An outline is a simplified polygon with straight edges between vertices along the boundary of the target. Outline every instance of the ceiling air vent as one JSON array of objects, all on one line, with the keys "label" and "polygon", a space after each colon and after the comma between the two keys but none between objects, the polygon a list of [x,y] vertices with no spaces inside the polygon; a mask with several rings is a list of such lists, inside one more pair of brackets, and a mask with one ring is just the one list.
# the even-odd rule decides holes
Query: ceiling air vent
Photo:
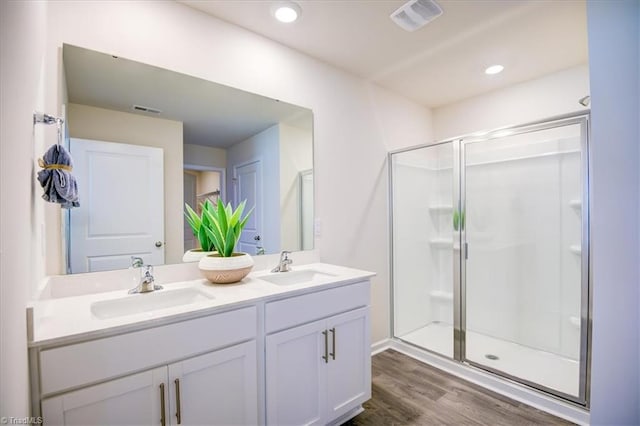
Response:
[{"label": "ceiling air vent", "polygon": [[161,110],[150,107],[143,106],[139,105],[133,105],[132,109],[135,111],[145,112],[148,113],[155,114],[159,114],[162,112]]},{"label": "ceiling air vent", "polygon": [[390,18],[398,25],[405,30],[411,32],[417,30],[436,18],[440,16],[443,12],[440,6],[434,0],[410,0],[390,15]]}]

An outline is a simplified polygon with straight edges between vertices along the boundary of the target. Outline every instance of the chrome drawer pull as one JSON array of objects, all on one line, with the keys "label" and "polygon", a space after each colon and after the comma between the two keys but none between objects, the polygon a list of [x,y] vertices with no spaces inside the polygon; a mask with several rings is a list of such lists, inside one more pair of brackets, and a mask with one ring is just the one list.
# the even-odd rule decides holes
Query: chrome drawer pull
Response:
[{"label": "chrome drawer pull", "polygon": [[332,334],[332,351],[330,354],[330,355],[334,361],[336,358],[336,331],[335,327],[334,327],[330,329],[330,331]]},{"label": "chrome drawer pull", "polygon": [[325,363],[328,363],[329,359],[328,352],[328,334],[327,330],[325,330],[321,333],[324,335],[324,354],[321,358],[325,360]]}]

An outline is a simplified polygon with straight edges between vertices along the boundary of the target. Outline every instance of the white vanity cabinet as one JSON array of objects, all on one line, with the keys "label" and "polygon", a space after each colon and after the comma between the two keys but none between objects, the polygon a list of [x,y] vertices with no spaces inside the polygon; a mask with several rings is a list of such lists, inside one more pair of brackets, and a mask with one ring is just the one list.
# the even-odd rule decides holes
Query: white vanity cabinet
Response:
[{"label": "white vanity cabinet", "polygon": [[252,425],[258,423],[257,368],[256,343],[252,341],[215,352],[169,365],[168,372],[170,389],[169,400],[171,419],[167,424],[198,425]]},{"label": "white vanity cabinet", "polygon": [[266,330],[266,425],[320,425],[329,424],[358,409],[371,395],[371,370],[369,316],[369,283],[367,281],[273,302],[266,304],[265,326]]},{"label": "white vanity cabinet", "polygon": [[[363,403],[371,397],[370,290],[369,272],[322,264],[313,264],[296,275],[276,275],[276,282],[251,277],[240,287],[200,287],[200,283],[191,284],[200,291],[210,292],[212,304],[167,315],[154,311],[113,319],[94,319],[88,306],[101,300],[97,294],[37,303],[30,314],[39,328],[29,347],[33,416],[43,416],[45,425],[264,425],[271,426],[339,424],[361,412]],[[290,277],[312,281],[291,284]],[[79,327],[76,322],[86,321],[89,326]]]},{"label": "white vanity cabinet", "polygon": [[133,425],[158,425],[161,421],[161,415],[160,386],[166,386],[166,367],[163,367],[113,380],[93,386],[42,400],[42,414],[45,425]]},{"label": "white vanity cabinet", "polygon": [[194,425],[205,425],[255,424],[257,420],[256,346],[254,340],[224,349],[144,372],[127,376],[43,400],[42,411],[46,424],[59,425]]},{"label": "white vanity cabinet", "polygon": [[[201,425],[258,424],[258,394],[256,332],[257,315],[255,305],[233,311],[101,339],[43,350],[39,353],[41,392],[43,396],[41,403],[42,415],[46,425]],[[139,372],[141,368],[158,365],[163,359],[166,364]],[[203,352],[202,349],[215,349],[200,355],[188,356]],[[166,363],[176,358],[180,361]]]}]

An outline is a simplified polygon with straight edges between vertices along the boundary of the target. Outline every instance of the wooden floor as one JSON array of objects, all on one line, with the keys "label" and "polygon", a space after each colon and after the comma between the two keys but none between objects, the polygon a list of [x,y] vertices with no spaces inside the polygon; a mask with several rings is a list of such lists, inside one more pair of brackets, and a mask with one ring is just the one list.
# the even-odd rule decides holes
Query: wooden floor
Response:
[{"label": "wooden floor", "polygon": [[392,350],[388,350],[372,357],[372,399],[364,404],[365,411],[342,426],[377,425],[391,426],[396,425],[489,425],[493,426],[506,425],[571,425],[571,423],[493,392],[432,367]]}]

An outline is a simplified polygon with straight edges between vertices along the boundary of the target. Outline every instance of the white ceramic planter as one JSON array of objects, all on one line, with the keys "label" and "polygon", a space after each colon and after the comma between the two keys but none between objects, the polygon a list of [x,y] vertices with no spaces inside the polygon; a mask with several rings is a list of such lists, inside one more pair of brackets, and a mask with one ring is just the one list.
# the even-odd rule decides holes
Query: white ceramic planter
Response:
[{"label": "white ceramic planter", "polygon": [[217,252],[213,251],[202,251],[202,249],[193,249],[185,252],[182,259],[183,262],[198,262],[201,258],[211,254],[215,254]]},{"label": "white ceramic planter", "polygon": [[206,279],[213,283],[220,284],[225,284],[239,282],[250,272],[254,264],[252,257],[245,253],[233,253],[231,257],[222,257],[216,253],[201,258],[198,265],[201,272]]}]

